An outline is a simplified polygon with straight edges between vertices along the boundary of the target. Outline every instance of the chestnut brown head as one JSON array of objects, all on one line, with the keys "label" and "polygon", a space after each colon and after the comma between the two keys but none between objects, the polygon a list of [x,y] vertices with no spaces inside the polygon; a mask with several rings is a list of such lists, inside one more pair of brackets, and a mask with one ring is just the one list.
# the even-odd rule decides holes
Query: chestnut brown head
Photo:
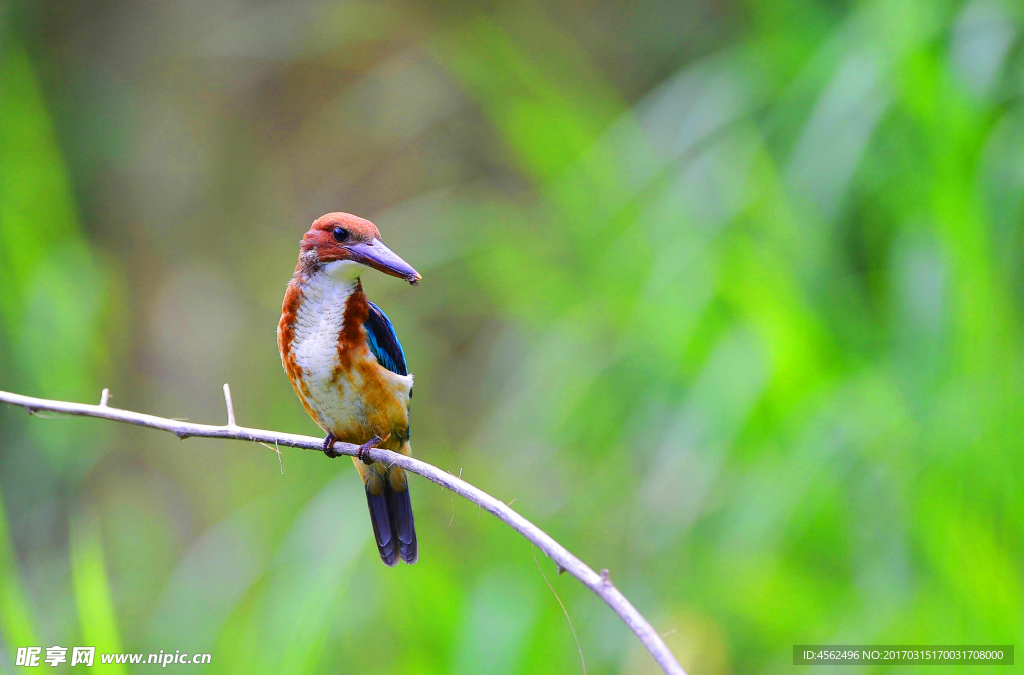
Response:
[{"label": "chestnut brown head", "polygon": [[372,222],[348,213],[334,212],[323,215],[314,222],[301,241],[301,259],[310,259],[318,265],[326,265],[340,261],[350,261],[404,279],[414,286],[422,278],[411,266],[381,242],[379,230]]}]

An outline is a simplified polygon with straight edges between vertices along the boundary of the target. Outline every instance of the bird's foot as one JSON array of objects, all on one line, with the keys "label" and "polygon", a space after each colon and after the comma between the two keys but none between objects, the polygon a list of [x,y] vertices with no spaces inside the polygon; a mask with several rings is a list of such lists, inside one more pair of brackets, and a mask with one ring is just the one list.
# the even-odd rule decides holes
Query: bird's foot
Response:
[{"label": "bird's foot", "polygon": [[328,458],[336,458],[342,455],[343,453],[337,451],[332,447],[336,440],[335,436],[332,434],[328,434],[324,440],[322,450]]},{"label": "bird's foot", "polygon": [[356,455],[357,458],[367,464],[373,464],[373,460],[368,457],[369,450],[376,448],[381,443],[387,440],[391,434],[389,434],[383,438],[376,435],[367,442],[361,445]]}]

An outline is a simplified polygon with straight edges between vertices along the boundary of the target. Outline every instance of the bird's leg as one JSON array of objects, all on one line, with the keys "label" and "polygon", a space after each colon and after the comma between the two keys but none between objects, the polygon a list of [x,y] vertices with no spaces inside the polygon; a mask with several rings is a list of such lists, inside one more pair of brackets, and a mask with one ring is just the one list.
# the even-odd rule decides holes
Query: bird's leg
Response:
[{"label": "bird's leg", "polygon": [[368,454],[369,450],[376,448],[381,443],[390,438],[391,434],[389,434],[382,439],[382,438],[376,435],[367,442],[361,445],[356,455],[356,457],[368,465],[373,464],[373,460],[369,459]]},{"label": "bird's leg", "polygon": [[333,444],[335,443],[336,439],[333,434],[329,433],[324,440],[322,450],[328,458],[337,458],[343,454],[333,449]]}]

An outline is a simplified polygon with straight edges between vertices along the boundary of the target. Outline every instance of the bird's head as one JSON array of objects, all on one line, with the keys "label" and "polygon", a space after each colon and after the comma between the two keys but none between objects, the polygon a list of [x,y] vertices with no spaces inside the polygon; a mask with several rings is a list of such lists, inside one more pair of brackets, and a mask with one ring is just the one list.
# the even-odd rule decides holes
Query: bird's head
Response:
[{"label": "bird's head", "polygon": [[422,277],[411,266],[381,242],[379,230],[372,222],[348,213],[334,212],[326,214],[315,220],[302,239],[300,260],[308,260],[324,268],[329,273],[340,276],[357,277],[365,266],[405,280],[415,286]]}]

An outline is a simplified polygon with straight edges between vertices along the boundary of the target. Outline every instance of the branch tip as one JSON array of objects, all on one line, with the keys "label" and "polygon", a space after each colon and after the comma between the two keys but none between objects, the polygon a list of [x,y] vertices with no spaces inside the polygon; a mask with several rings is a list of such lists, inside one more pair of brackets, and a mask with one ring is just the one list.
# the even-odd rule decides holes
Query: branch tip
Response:
[{"label": "branch tip", "polygon": [[237,426],[229,383],[225,383],[223,386],[224,395],[227,412],[227,427],[233,427]]}]

